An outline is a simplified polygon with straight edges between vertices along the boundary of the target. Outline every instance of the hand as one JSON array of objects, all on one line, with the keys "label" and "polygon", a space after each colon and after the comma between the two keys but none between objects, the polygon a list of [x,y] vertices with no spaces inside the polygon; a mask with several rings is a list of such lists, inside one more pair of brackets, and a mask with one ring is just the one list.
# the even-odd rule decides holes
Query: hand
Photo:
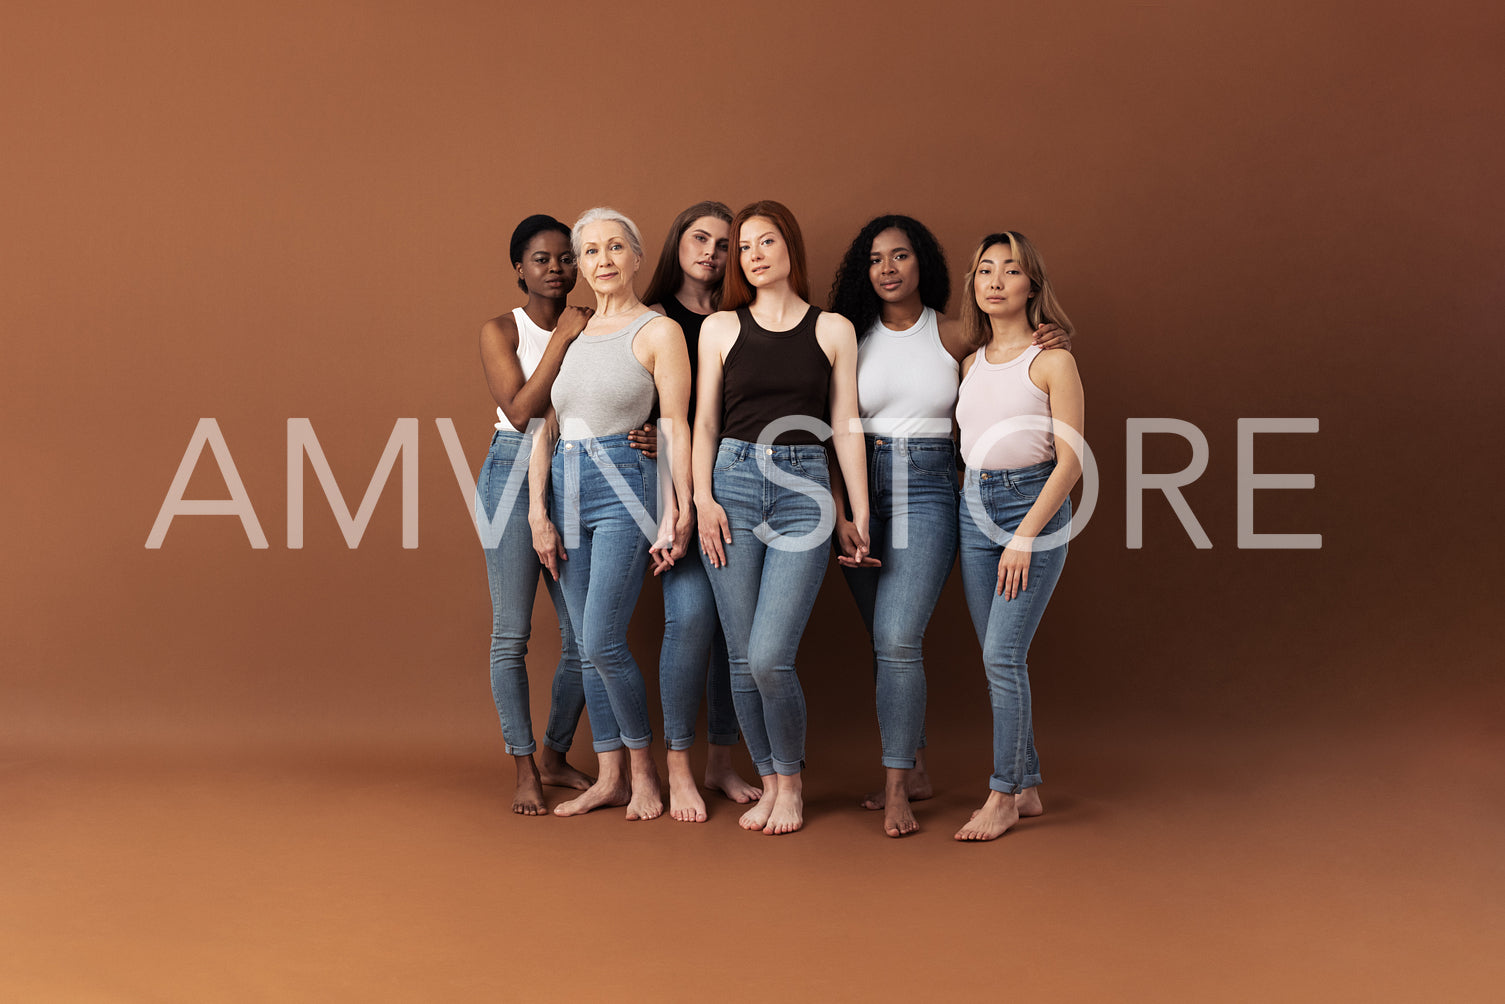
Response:
[{"label": "hand", "polygon": [[1070,352],[1072,348],[1072,335],[1053,323],[1046,323],[1038,327],[1032,337],[1032,344],[1037,345],[1043,349],[1049,349],[1058,348]]},{"label": "hand", "polygon": [[648,459],[657,459],[657,429],[652,423],[645,423],[641,429],[633,429],[628,432],[628,443],[632,448],[640,450]]},{"label": "hand", "polygon": [[594,312],[592,308],[567,305],[561,313],[553,332],[553,336],[561,338],[567,343],[572,342],[584,329],[588,321]]},{"label": "hand", "polygon": [[866,567],[881,567],[881,561],[867,554],[870,544],[860,532],[854,522],[838,517],[836,524],[835,537],[838,550],[837,560],[840,565],[851,568]]},{"label": "hand", "polygon": [[677,517],[673,511],[667,511],[660,523],[656,539],[649,552],[652,563],[652,571],[656,577],[673,566],[677,557],[673,550],[676,531]]},{"label": "hand", "polygon": [[1033,538],[1026,538],[1015,534],[1005,547],[999,563],[996,591],[996,595],[1004,596],[1006,600],[1012,600],[1027,589],[1028,573],[1032,552]]},{"label": "hand", "polygon": [[538,521],[530,521],[534,549],[541,563],[548,571],[554,580],[558,580],[559,562],[569,560],[561,539],[553,523],[546,518]]},{"label": "hand", "polygon": [[709,557],[713,568],[720,568],[726,565],[724,546],[731,544],[731,533],[728,520],[724,508],[714,501],[697,505],[698,526],[701,551]]}]

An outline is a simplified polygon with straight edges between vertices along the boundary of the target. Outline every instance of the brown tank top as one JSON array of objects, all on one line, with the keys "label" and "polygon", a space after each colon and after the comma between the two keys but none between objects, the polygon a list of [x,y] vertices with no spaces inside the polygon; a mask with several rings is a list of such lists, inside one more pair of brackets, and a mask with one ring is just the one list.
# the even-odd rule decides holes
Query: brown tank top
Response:
[{"label": "brown tank top", "polygon": [[[754,320],[747,306],[737,310],[741,330],[723,365],[723,394],[722,437],[754,442],[759,441],[767,424],[789,416],[809,416],[829,423],[829,391],[832,366],[816,339],[816,325],[820,310],[814,305],[794,328],[780,332],[767,331]],[[801,430],[780,433],[773,441],[776,445],[815,445],[823,441],[813,433]]]}]

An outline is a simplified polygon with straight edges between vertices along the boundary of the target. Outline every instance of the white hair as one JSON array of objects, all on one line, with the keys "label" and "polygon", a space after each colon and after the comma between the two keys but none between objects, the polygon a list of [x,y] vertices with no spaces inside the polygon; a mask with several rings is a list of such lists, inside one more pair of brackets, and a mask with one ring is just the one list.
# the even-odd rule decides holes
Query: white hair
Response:
[{"label": "white hair", "polygon": [[571,244],[573,252],[578,260],[581,253],[582,233],[585,227],[593,223],[604,222],[615,222],[621,224],[626,233],[627,241],[634,255],[641,259],[644,255],[641,237],[637,227],[632,221],[619,211],[606,207],[597,207],[585,211],[573,225],[571,233]]}]

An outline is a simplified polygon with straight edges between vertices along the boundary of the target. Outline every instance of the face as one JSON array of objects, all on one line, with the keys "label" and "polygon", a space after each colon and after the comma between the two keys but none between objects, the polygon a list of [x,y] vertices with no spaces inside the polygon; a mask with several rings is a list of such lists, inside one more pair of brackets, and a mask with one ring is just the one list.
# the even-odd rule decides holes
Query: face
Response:
[{"label": "face", "polygon": [[518,274],[530,293],[550,299],[564,298],[574,287],[577,280],[577,267],[568,237],[556,230],[548,230],[535,235],[525,247],[521,261],[516,266]]},{"label": "face", "polygon": [[641,260],[633,252],[625,229],[619,221],[604,220],[588,224],[581,232],[580,266],[591,289],[601,295],[630,290]]},{"label": "face", "polygon": [[756,289],[764,288],[789,277],[790,263],[787,241],[772,220],[762,217],[751,217],[741,227],[739,237],[739,262],[749,283]]},{"label": "face", "polygon": [[1032,295],[1030,280],[1018,262],[1012,258],[1013,251],[1008,244],[994,244],[985,250],[978,265],[974,279],[974,292],[979,308],[990,317],[1004,318],[1025,313]]},{"label": "face", "polygon": [[719,283],[723,276],[729,252],[730,227],[728,223],[714,216],[704,216],[692,222],[680,239],[678,249],[680,266],[685,276],[709,285]]},{"label": "face", "polygon": [[898,303],[918,294],[919,270],[916,256],[904,231],[894,226],[882,231],[873,239],[869,259],[869,274],[874,290],[883,302]]}]

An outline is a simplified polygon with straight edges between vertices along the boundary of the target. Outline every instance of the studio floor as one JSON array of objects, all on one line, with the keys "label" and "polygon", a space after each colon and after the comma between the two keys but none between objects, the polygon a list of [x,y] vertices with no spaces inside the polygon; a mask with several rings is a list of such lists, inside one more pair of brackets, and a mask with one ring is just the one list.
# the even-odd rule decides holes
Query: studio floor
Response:
[{"label": "studio floor", "polygon": [[812,760],[806,830],[783,838],[741,832],[732,803],[713,800],[708,823],[626,822],[615,809],[576,819],[519,817],[509,813],[510,769],[489,751],[458,747],[259,755],[5,751],[1,767],[0,999],[15,1001],[947,1000],[978,993],[990,999],[1157,1001],[1498,1000],[1505,984],[1505,726],[1475,699],[1371,714],[1364,723],[1207,724],[1139,716],[1054,723],[1043,741],[1045,813],[990,845],[958,845],[950,836],[982,796],[987,749],[932,728],[931,764],[940,792],[917,807],[921,832],[895,841],[854,800],[877,776],[866,758],[847,751]]}]

